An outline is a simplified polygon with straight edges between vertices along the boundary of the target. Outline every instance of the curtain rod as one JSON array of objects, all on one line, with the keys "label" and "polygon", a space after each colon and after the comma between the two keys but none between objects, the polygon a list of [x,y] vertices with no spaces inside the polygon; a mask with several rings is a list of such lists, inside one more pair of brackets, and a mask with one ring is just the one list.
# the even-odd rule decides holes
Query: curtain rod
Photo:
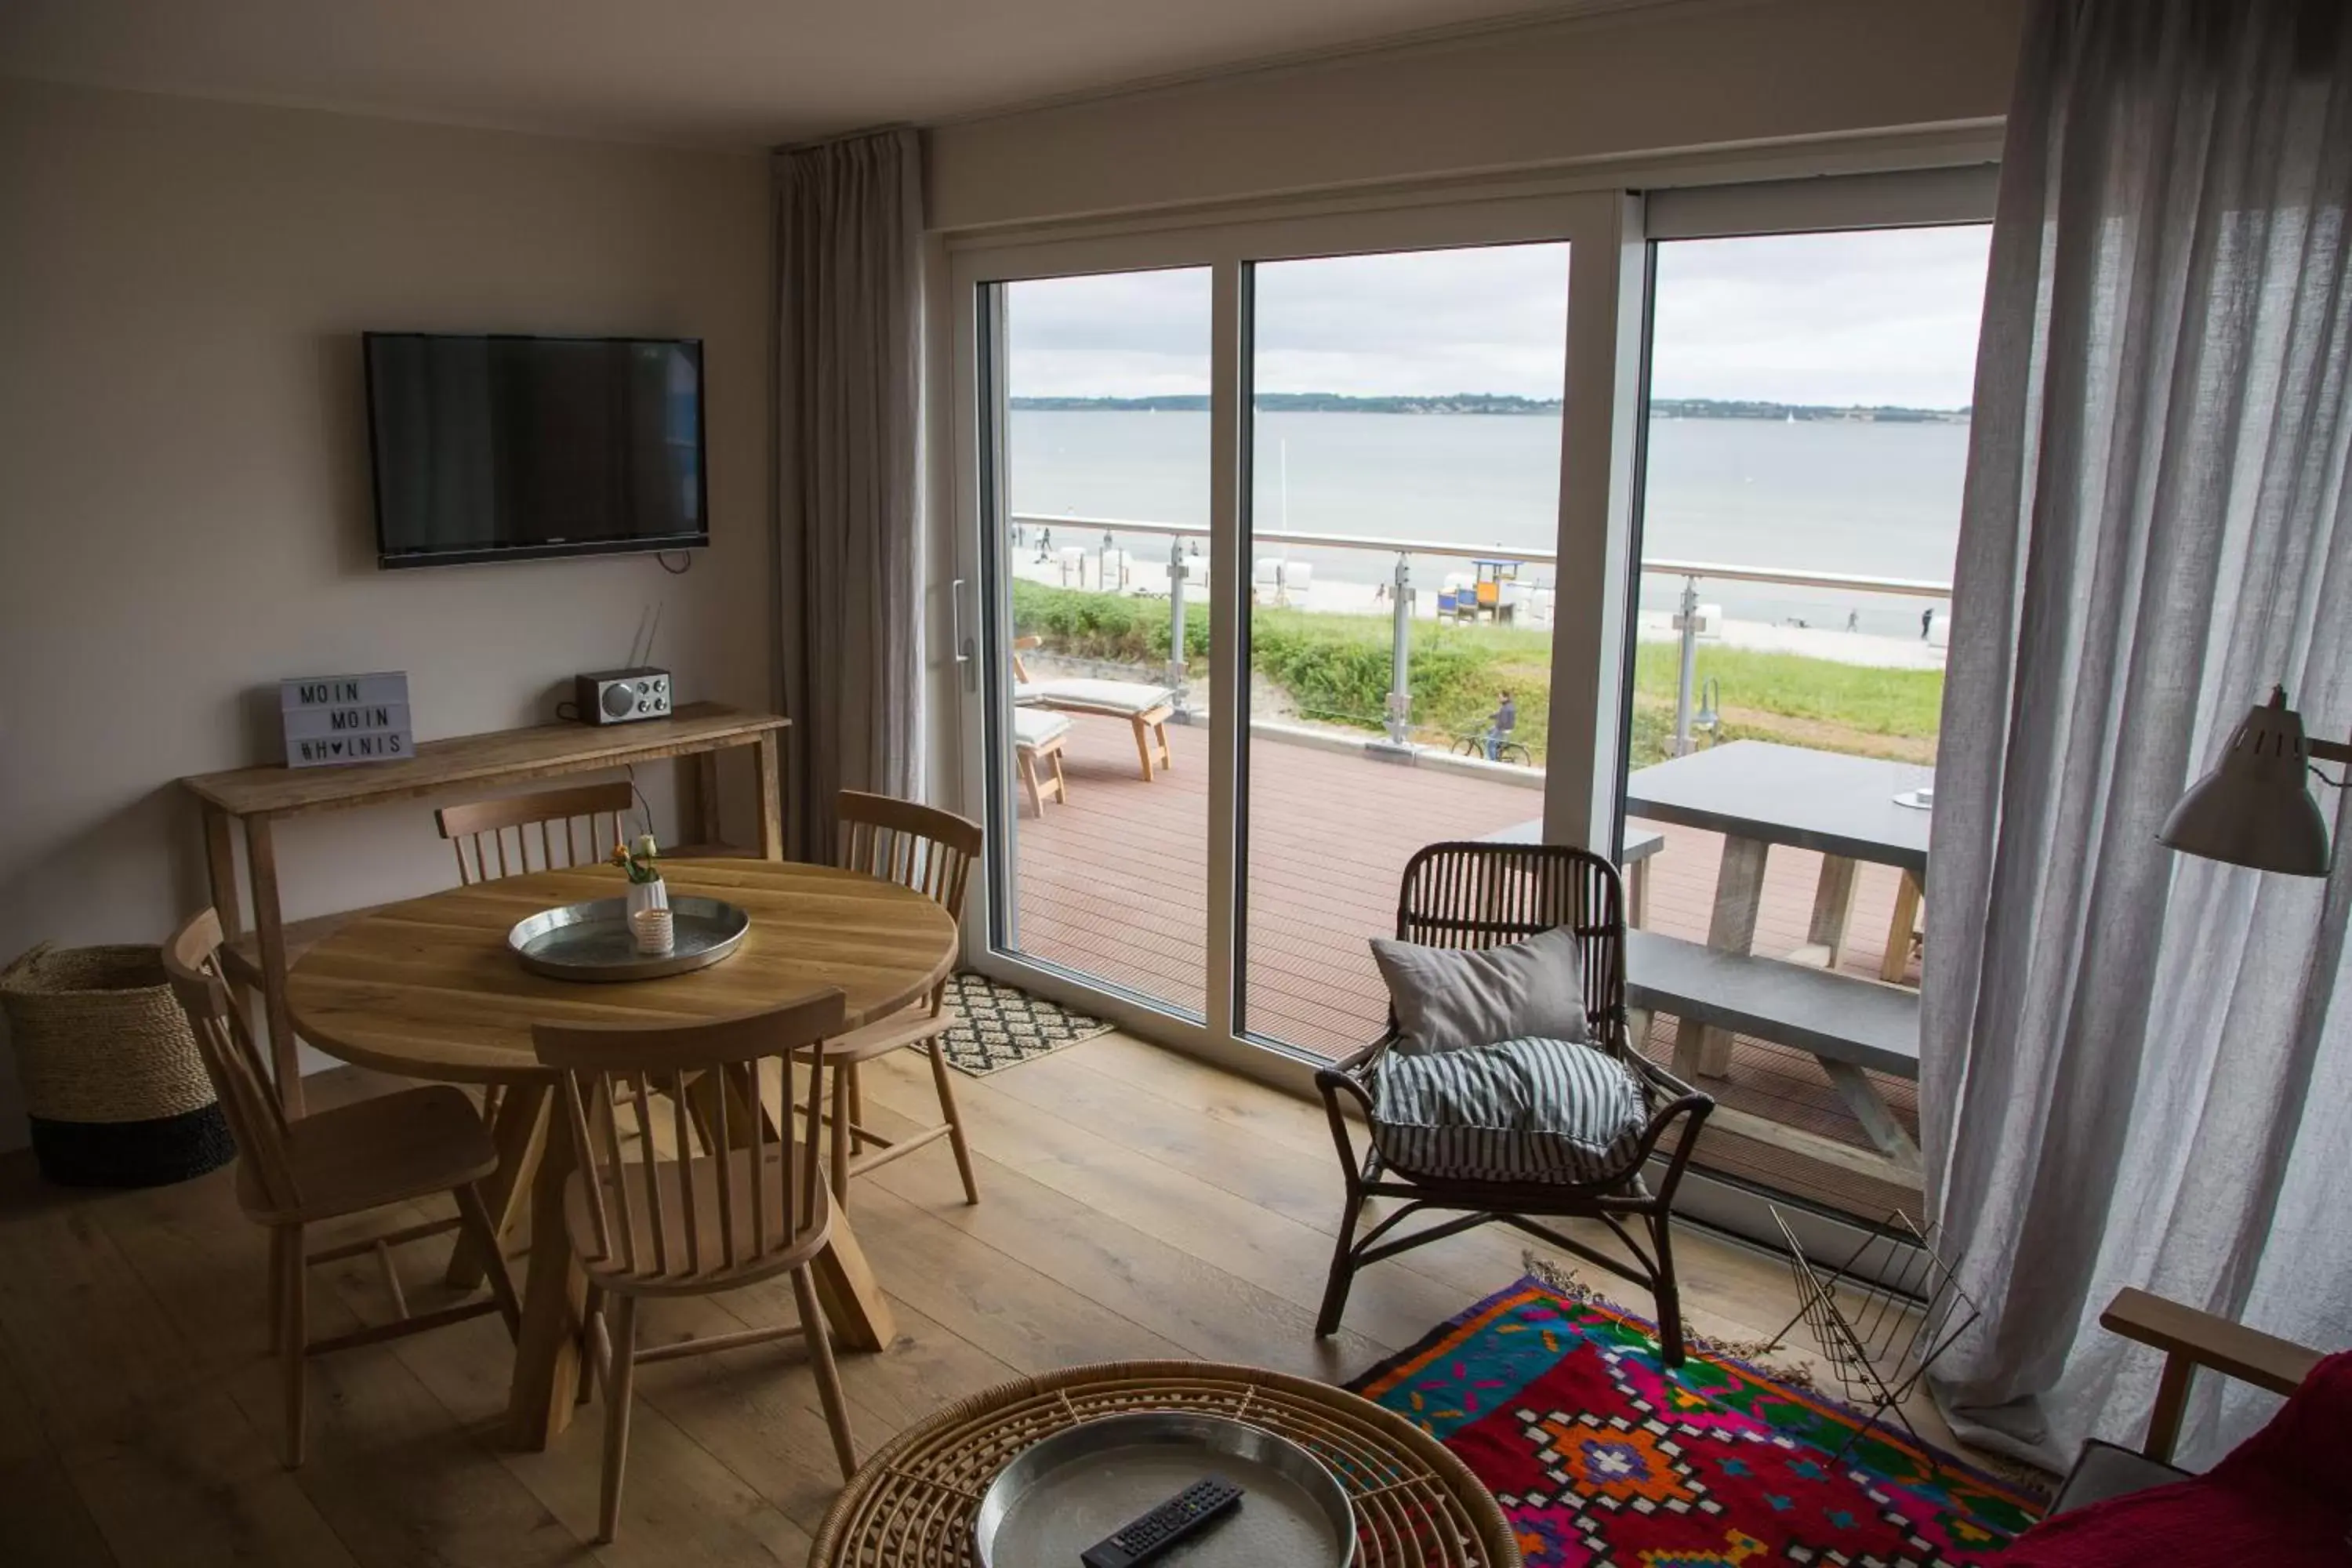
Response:
[{"label": "curtain rod", "polygon": [[827,146],[884,134],[897,131],[919,129],[913,122],[901,121],[852,130],[803,141],[772,145],[770,150],[773,154],[787,154],[812,151]]}]

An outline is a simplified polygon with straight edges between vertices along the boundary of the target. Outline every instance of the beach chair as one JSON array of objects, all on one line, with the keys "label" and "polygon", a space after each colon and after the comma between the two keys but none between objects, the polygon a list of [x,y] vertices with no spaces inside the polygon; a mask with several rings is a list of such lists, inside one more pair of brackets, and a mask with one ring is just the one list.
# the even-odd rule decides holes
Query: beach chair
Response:
[{"label": "beach chair", "polygon": [[1077,678],[1034,681],[1030,678],[1020,654],[1039,645],[1040,638],[1029,636],[1013,641],[1014,700],[1017,707],[1039,708],[1058,712],[1093,713],[1125,719],[1131,724],[1145,783],[1153,780],[1155,752],[1160,771],[1173,766],[1165,729],[1178,694],[1173,689],[1153,683]]},{"label": "beach chair", "polygon": [[1041,709],[1015,707],[1013,716],[1016,763],[1023,788],[1032,808],[1041,819],[1044,816],[1045,790],[1049,787],[1056,803],[1068,803],[1067,784],[1063,764],[1063,753],[1071,721],[1065,716]]}]

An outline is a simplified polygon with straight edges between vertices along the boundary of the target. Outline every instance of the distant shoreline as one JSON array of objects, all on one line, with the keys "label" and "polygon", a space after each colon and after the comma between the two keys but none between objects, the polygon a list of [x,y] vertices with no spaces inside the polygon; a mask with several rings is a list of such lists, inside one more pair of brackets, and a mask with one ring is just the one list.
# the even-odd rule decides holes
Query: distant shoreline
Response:
[{"label": "distant shoreline", "polygon": [[[1258,412],[1501,416],[1560,414],[1559,399],[1533,399],[1510,395],[1470,394],[1367,396],[1308,393],[1259,395],[1254,405]],[[1887,405],[1833,405],[1716,399],[1654,399],[1649,406],[1653,417],[1685,419],[1738,419],[1779,422],[1894,423],[1966,425],[1971,416],[1969,408],[1937,409]],[[1013,411],[1064,412],[1209,412],[1211,400],[1204,395],[1169,395],[1139,397],[1013,397],[1009,405]]]}]

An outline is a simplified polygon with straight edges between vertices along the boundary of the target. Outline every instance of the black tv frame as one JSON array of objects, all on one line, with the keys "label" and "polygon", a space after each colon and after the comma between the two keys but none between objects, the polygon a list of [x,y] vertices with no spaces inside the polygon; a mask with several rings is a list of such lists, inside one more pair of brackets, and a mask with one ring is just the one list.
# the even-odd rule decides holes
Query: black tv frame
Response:
[{"label": "black tv frame", "polygon": [[[709,545],[708,390],[701,338],[630,334],[581,334],[493,332],[448,332],[379,330],[361,333],[370,468],[370,495],[379,570],[392,570],[473,563],[704,549]],[[702,459],[697,466],[697,506],[704,525],[697,532],[563,542],[392,553],[385,549],[381,455],[377,448],[377,425],[371,357],[375,339],[435,338],[492,342],[571,342],[691,345],[698,373],[696,442]]]}]

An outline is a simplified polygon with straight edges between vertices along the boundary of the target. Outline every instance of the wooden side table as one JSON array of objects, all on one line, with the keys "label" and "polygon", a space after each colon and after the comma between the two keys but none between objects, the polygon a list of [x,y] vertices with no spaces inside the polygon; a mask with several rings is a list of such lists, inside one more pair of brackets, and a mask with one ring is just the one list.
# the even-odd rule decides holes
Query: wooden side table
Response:
[{"label": "wooden side table", "polygon": [[824,1519],[808,1560],[810,1568],[970,1568],[972,1514],[988,1484],[1009,1460],[1046,1436],[1083,1422],[1139,1411],[1184,1409],[1242,1420],[1297,1442],[1329,1468],[1349,1492],[1357,1523],[1357,1568],[1516,1568],[1523,1562],[1507,1519],[1493,1498],[1462,1461],[1411,1422],[1342,1389],[1270,1371],[1191,1361],[1087,1365],[1009,1383],[943,1409],[905,1431],[868,1458]]},{"label": "wooden side table", "polygon": [[[226,939],[224,959],[238,979],[261,990],[279,1100],[290,1116],[301,1112],[301,1089],[285,982],[291,951],[350,917],[330,915],[300,931],[283,921],[272,827],[278,819],[427,796],[464,786],[494,786],[668,758],[690,759],[683,795],[693,837],[716,837],[716,754],[733,748],[755,750],[760,794],[759,854],[769,860],[782,858],[780,733],[789,720],[707,702],[682,706],[667,718],[606,727],[561,723],[421,742],[404,761],[303,769],[272,764],[184,778],[179,782],[201,802],[211,895]],[[236,825],[242,826],[252,904],[252,933],[247,938],[232,835]]]}]

